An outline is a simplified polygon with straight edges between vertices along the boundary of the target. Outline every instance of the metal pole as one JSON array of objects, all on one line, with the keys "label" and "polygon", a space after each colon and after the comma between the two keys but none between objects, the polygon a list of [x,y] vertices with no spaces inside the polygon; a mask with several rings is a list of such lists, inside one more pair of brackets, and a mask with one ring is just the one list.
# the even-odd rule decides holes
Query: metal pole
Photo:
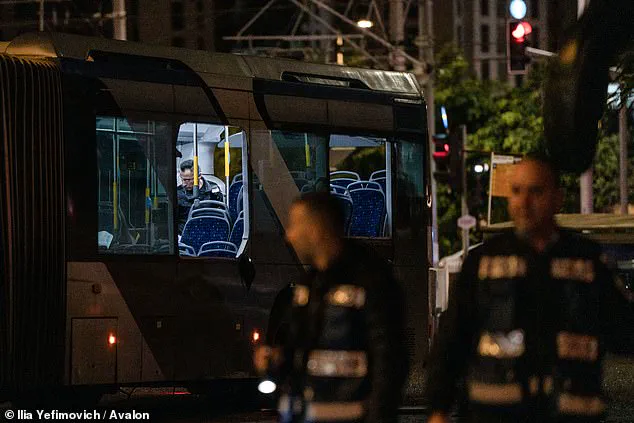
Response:
[{"label": "metal pole", "polygon": [[113,4],[114,32],[114,38],[118,40],[127,40],[127,22],[126,13],[125,0],[114,0]]},{"label": "metal pole", "polygon": [[390,33],[391,41],[395,47],[392,53],[392,68],[397,71],[406,71],[405,60],[402,54],[403,53],[404,31],[404,15],[403,17],[404,7],[403,0],[390,0]]},{"label": "metal pole", "polygon": [[[460,153],[460,159],[462,162],[462,183],[462,216],[465,216],[469,214],[469,210],[467,206],[467,170],[465,165],[467,150],[467,125],[461,125],[462,146],[462,150]],[[462,256],[463,264],[469,250],[469,229],[462,229]]]},{"label": "metal pole", "polygon": [[44,14],[45,10],[44,8],[45,4],[45,0],[40,0],[39,3],[39,31],[42,32],[44,31]]},{"label": "metal pole", "polygon": [[[624,215],[628,214],[628,193],[627,170],[627,162],[628,150],[627,145],[628,131],[628,127],[626,99],[622,94],[621,105],[619,112],[619,144],[620,148],[619,167],[620,191],[620,212]],[[623,88],[621,90],[623,93]]]},{"label": "metal pole", "polygon": [[[419,80],[421,80],[425,71],[424,64],[431,66],[434,62],[434,58],[432,38],[433,10],[433,4],[431,0],[419,0],[418,4],[419,10],[418,18],[419,42],[419,59],[420,57],[418,72]],[[432,218],[432,264],[435,268],[439,261],[438,221],[437,202],[437,186],[436,181],[433,175],[436,170],[434,161],[430,159],[431,190],[432,204],[431,208]],[[427,75],[424,87],[424,94],[426,98],[427,110],[428,140],[428,151],[434,151],[433,135],[435,134],[435,102],[433,80],[433,71]]]},{"label": "metal pole", "polygon": [[[593,173],[592,165],[588,170],[581,175],[580,180],[580,208],[582,214],[591,214],[593,211],[593,193],[592,189]],[[587,5],[588,1],[584,0],[578,0],[578,18],[582,15],[584,10]]]}]

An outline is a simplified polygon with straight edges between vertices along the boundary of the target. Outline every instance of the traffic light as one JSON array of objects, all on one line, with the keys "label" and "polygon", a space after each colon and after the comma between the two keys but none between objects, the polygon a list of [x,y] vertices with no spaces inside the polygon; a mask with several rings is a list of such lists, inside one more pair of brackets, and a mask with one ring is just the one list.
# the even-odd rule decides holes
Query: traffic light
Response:
[{"label": "traffic light", "polygon": [[527,66],[530,62],[530,59],[526,53],[526,48],[530,45],[529,40],[529,36],[532,32],[532,27],[527,21],[511,21],[508,23],[507,34],[507,44],[508,70],[509,74],[526,74],[527,70]]},{"label": "traffic light", "polygon": [[437,134],[433,136],[434,150],[432,154],[435,164],[436,172],[435,170],[434,176],[438,182],[444,183],[448,183],[450,170],[450,146],[447,134]]},{"label": "traffic light", "polygon": [[461,134],[457,133],[443,134],[437,134],[433,136],[434,146],[434,151],[432,155],[436,165],[436,169],[434,176],[437,182],[448,184],[453,192],[460,193],[463,188],[463,142]]}]

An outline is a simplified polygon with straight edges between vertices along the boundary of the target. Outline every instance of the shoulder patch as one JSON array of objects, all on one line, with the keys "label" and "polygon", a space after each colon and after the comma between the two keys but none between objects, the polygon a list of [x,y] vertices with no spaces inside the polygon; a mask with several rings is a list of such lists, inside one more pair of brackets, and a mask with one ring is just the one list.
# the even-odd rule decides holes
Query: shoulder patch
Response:
[{"label": "shoulder patch", "polygon": [[587,283],[592,283],[595,277],[594,264],[592,260],[580,258],[556,258],[551,261],[550,272],[553,279],[562,279],[575,280]]},{"label": "shoulder patch", "polygon": [[330,290],[326,295],[326,299],[329,304],[344,307],[362,308],[365,304],[366,298],[366,292],[364,288],[353,285],[338,285]]},{"label": "shoulder patch", "polygon": [[304,285],[296,285],[294,289],[293,298],[293,305],[303,307],[301,306],[306,306],[309,300],[310,295],[310,291],[308,287]]},{"label": "shoulder patch", "polygon": [[526,260],[522,257],[513,255],[511,256],[484,256],[480,259],[478,271],[478,277],[480,280],[487,279],[507,279],[526,276],[527,266]]}]

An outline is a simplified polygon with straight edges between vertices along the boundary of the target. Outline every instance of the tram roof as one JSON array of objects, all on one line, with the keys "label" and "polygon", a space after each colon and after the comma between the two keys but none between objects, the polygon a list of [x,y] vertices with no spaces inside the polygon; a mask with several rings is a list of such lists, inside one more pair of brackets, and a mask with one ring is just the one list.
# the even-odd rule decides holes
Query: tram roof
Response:
[{"label": "tram roof", "polygon": [[[592,238],[600,242],[615,243],[634,243],[634,215],[605,214],[597,213],[592,214],[556,214],[556,221],[561,228],[568,230],[587,234]],[[482,227],[482,231],[488,234],[503,232],[512,230],[514,226],[512,221],[497,223]]]},{"label": "tram roof", "polygon": [[344,80],[355,80],[360,81],[375,91],[421,96],[420,90],[414,75],[407,73],[308,63],[287,59],[270,58],[223,53],[212,53],[204,51],[154,45],[61,33],[47,33],[39,32],[20,35],[5,45],[0,45],[0,50],[8,54],[25,57],[88,60],[93,52],[131,55],[176,60],[181,62],[196,72],[248,78],[259,78],[273,80],[281,80],[283,72],[310,75],[316,75]]}]

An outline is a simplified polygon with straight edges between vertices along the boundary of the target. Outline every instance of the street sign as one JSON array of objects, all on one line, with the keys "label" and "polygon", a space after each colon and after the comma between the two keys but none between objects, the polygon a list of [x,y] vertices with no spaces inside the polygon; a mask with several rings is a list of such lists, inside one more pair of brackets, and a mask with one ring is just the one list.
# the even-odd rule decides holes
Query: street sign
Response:
[{"label": "street sign", "polygon": [[457,225],[462,229],[470,229],[476,226],[476,219],[474,216],[468,215],[462,215],[457,221]]}]

